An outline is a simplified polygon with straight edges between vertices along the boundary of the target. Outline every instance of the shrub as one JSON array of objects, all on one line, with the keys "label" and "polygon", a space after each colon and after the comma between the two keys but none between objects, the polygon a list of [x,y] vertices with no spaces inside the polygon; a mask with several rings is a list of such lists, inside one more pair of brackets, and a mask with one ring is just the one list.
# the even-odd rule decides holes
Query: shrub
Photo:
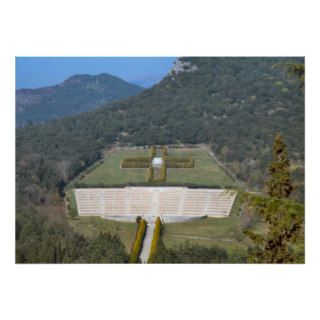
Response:
[{"label": "shrub", "polygon": [[163,226],[161,222],[161,219],[158,217],[156,221],[155,226],[152,242],[149,256],[148,261],[148,263],[153,263],[154,260],[158,254],[160,245],[161,243],[162,228]]},{"label": "shrub", "polygon": [[138,226],[135,239],[132,248],[130,258],[130,263],[137,263],[139,262],[139,258],[142,248],[143,241],[146,233],[147,223],[144,219],[141,219]]}]

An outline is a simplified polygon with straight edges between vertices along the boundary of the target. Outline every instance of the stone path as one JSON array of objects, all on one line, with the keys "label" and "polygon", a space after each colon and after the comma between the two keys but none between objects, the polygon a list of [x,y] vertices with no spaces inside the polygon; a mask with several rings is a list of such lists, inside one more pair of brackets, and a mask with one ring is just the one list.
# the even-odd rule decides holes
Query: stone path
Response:
[{"label": "stone path", "polygon": [[140,256],[141,262],[146,264],[149,257],[153,235],[155,227],[155,223],[153,221],[152,223],[148,223],[147,226],[146,234],[144,240],[142,250]]}]

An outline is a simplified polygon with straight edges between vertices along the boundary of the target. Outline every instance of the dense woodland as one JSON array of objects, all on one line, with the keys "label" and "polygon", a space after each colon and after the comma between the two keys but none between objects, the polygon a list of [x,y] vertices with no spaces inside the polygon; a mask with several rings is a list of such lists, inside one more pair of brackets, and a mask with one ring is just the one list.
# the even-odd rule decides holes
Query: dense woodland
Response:
[{"label": "dense woodland", "polygon": [[[251,189],[263,190],[264,182],[268,176],[267,168],[272,156],[272,143],[275,132],[281,132],[288,149],[288,155],[291,161],[291,175],[296,186],[292,198],[303,201],[304,189],[304,98],[303,91],[299,90],[300,82],[294,77],[289,77],[283,70],[271,67],[276,63],[288,61],[284,58],[181,58],[186,63],[182,71],[173,71],[156,86],[128,99],[110,103],[94,111],[53,121],[47,124],[30,125],[17,129],[16,136],[17,241],[17,261],[28,262],[37,262],[41,248],[33,247],[34,255],[27,255],[31,241],[49,246],[51,251],[60,250],[61,238],[81,252],[81,246],[99,245],[88,241],[75,234],[67,227],[61,213],[58,223],[50,212],[50,208],[62,207],[63,188],[73,178],[87,167],[102,157],[102,152],[116,143],[120,144],[141,145],[183,143],[210,143],[214,152],[227,168]],[[76,262],[82,259],[90,259],[82,252],[66,261]],[[289,61],[302,62],[301,58],[290,58]],[[107,237],[101,241],[118,241]],[[123,254],[120,259],[128,259]],[[112,257],[116,261],[120,256]]]}]

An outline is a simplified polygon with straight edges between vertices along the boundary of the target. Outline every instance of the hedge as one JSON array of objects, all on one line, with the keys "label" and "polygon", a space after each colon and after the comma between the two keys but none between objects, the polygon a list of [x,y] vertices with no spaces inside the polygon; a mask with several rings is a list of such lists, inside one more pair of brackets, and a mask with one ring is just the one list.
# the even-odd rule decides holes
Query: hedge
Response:
[{"label": "hedge", "polygon": [[140,161],[142,162],[136,161],[138,162],[130,161],[122,160],[121,163],[121,168],[148,168],[150,163],[148,162],[144,162]]},{"label": "hedge", "polygon": [[152,165],[150,164],[149,164],[147,172],[147,182],[153,182],[154,176],[154,169]]},{"label": "hedge", "polygon": [[194,166],[194,160],[191,158],[165,158],[165,162],[168,168],[193,168]]},{"label": "hedge", "polygon": [[135,239],[132,248],[130,258],[130,263],[137,263],[139,262],[139,258],[142,248],[143,241],[145,236],[147,227],[147,223],[146,220],[142,219],[141,219],[138,226]]},{"label": "hedge", "polygon": [[167,146],[163,146],[162,149],[162,155],[163,157],[167,157],[168,155],[168,150]]},{"label": "hedge", "polygon": [[168,162],[177,162],[179,163],[184,162],[188,162],[194,159],[190,158],[184,157],[170,157],[165,160]]},{"label": "hedge", "polygon": [[128,162],[150,162],[152,159],[149,157],[128,157],[130,158],[126,158],[121,161]]},{"label": "hedge", "polygon": [[151,245],[150,254],[149,253],[148,263],[153,263],[154,258],[156,257],[158,253],[159,247],[161,241],[162,229],[163,226],[161,222],[161,219],[158,217],[156,221],[155,226],[153,237]]},{"label": "hedge", "polygon": [[167,167],[166,163],[164,163],[161,169],[160,178],[160,182],[166,182],[167,174]]},{"label": "hedge", "polygon": [[149,152],[149,156],[150,158],[154,158],[156,155],[157,150],[156,145],[155,147],[154,145],[150,147]]},{"label": "hedge", "polygon": [[72,191],[68,191],[66,194],[67,210],[70,217],[73,218],[77,217],[78,215],[78,211],[77,207],[75,194],[74,190],[70,190]]}]

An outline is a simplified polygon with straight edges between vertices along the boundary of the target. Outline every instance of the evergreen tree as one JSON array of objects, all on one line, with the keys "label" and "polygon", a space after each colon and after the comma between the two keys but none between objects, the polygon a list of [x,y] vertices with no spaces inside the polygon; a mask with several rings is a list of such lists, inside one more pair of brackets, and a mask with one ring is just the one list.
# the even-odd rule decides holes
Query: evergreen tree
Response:
[{"label": "evergreen tree", "polygon": [[271,198],[254,195],[248,195],[248,202],[255,212],[259,214],[268,227],[268,232],[264,234],[255,233],[250,230],[245,230],[244,233],[251,238],[255,245],[251,250],[249,260],[250,262],[261,263],[291,263],[295,262],[292,246],[297,240],[303,230],[304,216],[304,206],[288,199],[293,189],[291,182],[289,169],[290,163],[287,157],[287,150],[280,134],[276,134],[274,141],[273,152],[273,160],[270,164],[269,169],[271,177],[267,183],[268,193]]},{"label": "evergreen tree", "polygon": [[287,153],[286,146],[280,134],[276,134],[274,139],[273,154],[273,160],[269,166],[269,170],[271,177],[267,184],[267,191],[269,196],[281,199],[282,198],[288,198],[293,190],[293,186],[291,181],[289,168],[290,166],[290,162],[287,157]]},{"label": "evergreen tree", "polygon": [[249,262],[260,263],[296,263],[292,245],[296,243],[300,236],[303,230],[304,216],[304,206],[296,202],[286,199],[267,198],[259,196],[250,196],[249,201],[251,205],[260,215],[268,226],[268,230],[267,234],[259,234],[255,233],[250,230],[246,230],[244,233],[251,238],[255,244],[255,248],[251,248]]}]

